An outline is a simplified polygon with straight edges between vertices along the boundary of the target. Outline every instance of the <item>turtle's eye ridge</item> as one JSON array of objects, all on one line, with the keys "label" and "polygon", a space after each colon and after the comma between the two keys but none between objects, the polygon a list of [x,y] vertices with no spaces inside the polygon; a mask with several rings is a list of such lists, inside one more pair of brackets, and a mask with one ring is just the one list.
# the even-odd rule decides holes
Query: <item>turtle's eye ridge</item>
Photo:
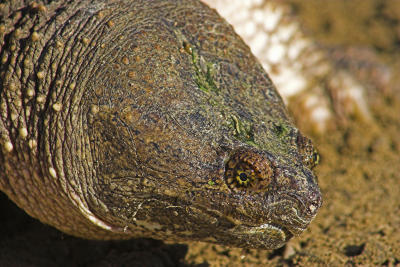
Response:
[{"label": "turtle's eye ridge", "polygon": [[234,191],[266,191],[268,186],[272,180],[273,172],[271,164],[267,158],[263,154],[252,151],[239,151],[234,154],[226,164],[225,176],[225,180],[229,188]]}]

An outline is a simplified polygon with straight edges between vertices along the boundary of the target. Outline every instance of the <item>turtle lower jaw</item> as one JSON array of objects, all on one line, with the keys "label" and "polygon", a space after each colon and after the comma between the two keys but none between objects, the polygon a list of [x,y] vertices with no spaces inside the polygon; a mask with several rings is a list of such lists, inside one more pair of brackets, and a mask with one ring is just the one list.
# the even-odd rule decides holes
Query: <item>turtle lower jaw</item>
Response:
[{"label": "turtle lower jaw", "polygon": [[235,237],[235,238],[231,240],[229,245],[240,247],[248,247],[266,249],[275,249],[283,246],[287,241],[293,237],[293,235],[286,227],[269,223],[265,223],[258,226],[251,226],[243,224],[238,225],[231,229],[231,235]]},{"label": "turtle lower jaw", "polygon": [[297,236],[301,234],[305,229],[306,228],[298,227],[294,227],[292,226],[288,227],[276,224],[275,224],[266,223],[259,226],[254,226],[250,227],[253,228],[255,232],[258,231],[262,231],[266,229],[272,229],[278,233],[282,236],[282,240],[288,241],[290,239],[294,236]]},{"label": "turtle lower jaw", "polygon": [[307,227],[288,225],[290,226],[284,226],[276,224],[266,223],[265,223],[258,226],[251,226],[241,225],[241,227],[236,227],[236,229],[241,228],[245,228],[246,230],[245,232],[248,234],[265,232],[266,233],[271,233],[271,232],[276,234],[276,236],[279,236],[281,240],[287,241],[293,237],[294,236],[298,236],[303,233],[303,232],[306,228]]}]

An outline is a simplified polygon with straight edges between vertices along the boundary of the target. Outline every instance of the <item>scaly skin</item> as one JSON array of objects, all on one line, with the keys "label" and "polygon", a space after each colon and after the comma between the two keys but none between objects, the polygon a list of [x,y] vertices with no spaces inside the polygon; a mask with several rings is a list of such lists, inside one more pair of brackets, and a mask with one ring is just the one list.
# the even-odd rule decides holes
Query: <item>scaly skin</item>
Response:
[{"label": "scaly skin", "polygon": [[148,237],[173,241],[199,240],[240,247],[270,249],[280,247],[294,235],[300,234],[314,217],[322,202],[316,179],[312,172],[316,155],[310,141],[293,126],[282,101],[266,73],[247,47],[228,24],[213,11],[199,1],[116,1],[59,1],[41,4],[18,1],[0,6],[1,81],[0,98],[0,189],[30,215],[69,234],[92,239],[125,239],[135,237]]}]

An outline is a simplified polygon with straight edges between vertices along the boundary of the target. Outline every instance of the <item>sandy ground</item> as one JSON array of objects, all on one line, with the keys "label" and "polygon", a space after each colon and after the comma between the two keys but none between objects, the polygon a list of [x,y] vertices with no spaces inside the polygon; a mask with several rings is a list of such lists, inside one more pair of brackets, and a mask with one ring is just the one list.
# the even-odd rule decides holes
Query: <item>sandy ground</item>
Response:
[{"label": "sandy ground", "polygon": [[[273,251],[235,249],[202,243],[184,244],[164,244],[160,241],[148,240],[136,240],[120,242],[99,242],[77,239],[61,233],[30,218],[12,204],[4,195],[0,193],[0,266],[400,266],[400,87],[399,83],[400,51],[400,1],[356,0],[349,1],[343,0],[330,1],[324,0],[288,0],[292,5],[295,14],[299,15],[306,31],[332,52],[332,58],[340,64],[351,63],[346,65],[350,72],[364,82],[368,90],[367,95],[370,117],[354,114],[348,117],[337,116],[325,133],[318,133],[309,128],[308,122],[294,116],[300,128],[314,140],[321,155],[321,163],[316,170],[324,198],[324,204],[316,218],[304,234],[292,240],[283,248]],[[384,82],[376,82],[381,72],[392,71],[392,78]],[[295,114],[299,114],[296,105],[290,105],[290,110]],[[337,60],[341,55],[354,60],[344,61]],[[369,64],[354,64],[361,61]],[[360,54],[356,51],[368,51]]]}]

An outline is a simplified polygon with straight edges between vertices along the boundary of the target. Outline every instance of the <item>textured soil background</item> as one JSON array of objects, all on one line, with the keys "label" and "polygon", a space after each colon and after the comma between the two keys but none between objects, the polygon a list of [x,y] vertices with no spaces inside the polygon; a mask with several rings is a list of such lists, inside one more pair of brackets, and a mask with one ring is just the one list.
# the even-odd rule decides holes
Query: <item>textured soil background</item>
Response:
[{"label": "textured soil background", "polygon": [[[400,1],[356,0],[349,1],[343,0],[330,1],[326,0],[286,0],[292,5],[294,14],[299,15],[305,30],[323,46],[332,51],[332,57],[366,84],[370,118],[355,114],[349,118],[338,115],[325,134],[317,133],[300,117],[296,118],[300,128],[314,139],[321,155],[321,163],[316,170],[324,197],[324,204],[316,218],[304,234],[292,240],[282,249],[270,251],[235,249],[202,243],[184,244],[165,244],[160,241],[148,240],[135,240],[120,242],[102,242],[77,239],[59,232],[32,219],[12,204],[3,193],[0,196],[0,266],[400,266],[400,70]],[[381,82],[380,75],[392,71],[392,79]],[[294,105],[289,107],[294,114],[300,114]],[[357,60],[339,60],[343,57]]]}]

